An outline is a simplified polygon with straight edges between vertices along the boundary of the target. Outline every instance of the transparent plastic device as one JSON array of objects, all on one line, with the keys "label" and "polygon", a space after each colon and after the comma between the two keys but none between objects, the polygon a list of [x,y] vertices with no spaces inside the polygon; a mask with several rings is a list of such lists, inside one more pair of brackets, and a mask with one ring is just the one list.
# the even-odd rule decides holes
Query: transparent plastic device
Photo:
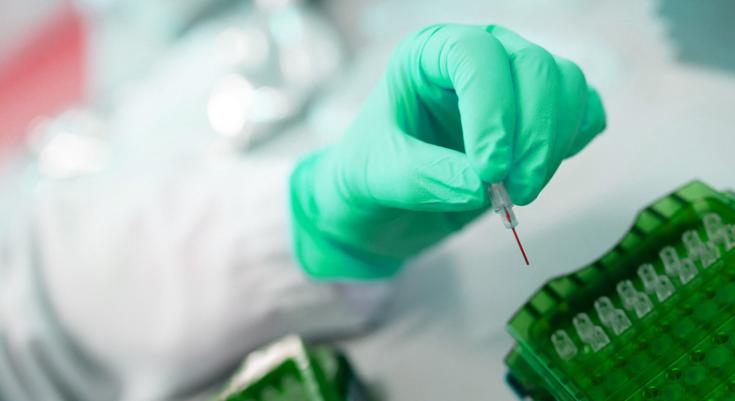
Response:
[{"label": "transparent plastic device", "polygon": [[515,228],[518,224],[517,219],[513,211],[513,204],[503,184],[501,183],[495,183],[490,185],[489,190],[491,205],[495,213],[499,215],[505,227],[509,229]]},{"label": "transparent plastic device", "polygon": [[511,230],[518,246],[525,263],[528,267],[529,263],[528,258],[515,229],[518,224],[517,219],[513,211],[513,204],[503,184],[501,183],[495,183],[490,185],[488,190],[491,202],[491,206],[494,212],[499,215],[505,227]]}]

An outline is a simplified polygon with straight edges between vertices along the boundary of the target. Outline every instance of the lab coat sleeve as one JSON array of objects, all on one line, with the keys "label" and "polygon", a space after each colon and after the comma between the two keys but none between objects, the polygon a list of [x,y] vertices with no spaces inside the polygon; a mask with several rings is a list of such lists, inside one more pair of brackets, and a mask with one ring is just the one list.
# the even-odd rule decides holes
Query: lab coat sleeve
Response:
[{"label": "lab coat sleeve", "polygon": [[391,291],[389,283],[316,283],[307,279],[290,254],[287,196],[291,162],[269,159],[237,158],[225,160],[195,160],[157,172],[107,173],[67,180],[39,182],[14,228],[3,235],[4,264],[0,272],[0,398],[23,399],[128,400],[177,399],[209,385],[227,373],[250,350],[286,333],[300,333],[308,338],[327,337],[360,331],[377,318]]}]

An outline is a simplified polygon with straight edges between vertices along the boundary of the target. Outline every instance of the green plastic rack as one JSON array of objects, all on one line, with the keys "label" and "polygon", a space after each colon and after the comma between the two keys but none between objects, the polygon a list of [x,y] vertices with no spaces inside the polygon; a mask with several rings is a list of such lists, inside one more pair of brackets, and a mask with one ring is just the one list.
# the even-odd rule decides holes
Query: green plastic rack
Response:
[{"label": "green plastic rack", "polygon": [[718,192],[698,180],[660,199],[639,213],[632,228],[613,249],[594,262],[571,274],[553,279],[536,292],[508,323],[508,330],[517,342],[506,359],[509,383],[526,399],[542,401],[735,401],[735,193],[727,191]]},{"label": "green plastic rack", "polygon": [[298,336],[289,336],[250,354],[233,376],[224,390],[211,401],[369,401],[368,394],[364,387],[354,373],[346,357],[334,348],[326,346],[307,346]]}]

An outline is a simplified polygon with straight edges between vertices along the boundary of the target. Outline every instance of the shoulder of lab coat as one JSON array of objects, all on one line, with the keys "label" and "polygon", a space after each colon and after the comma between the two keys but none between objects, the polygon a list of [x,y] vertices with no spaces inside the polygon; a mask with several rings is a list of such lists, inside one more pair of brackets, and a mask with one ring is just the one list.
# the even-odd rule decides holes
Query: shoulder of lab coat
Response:
[{"label": "shoulder of lab coat", "polygon": [[31,399],[122,400],[176,399],[211,385],[237,364],[248,351],[285,334],[298,333],[308,338],[327,337],[361,331],[378,317],[391,289],[389,283],[316,283],[309,280],[291,258],[288,216],[288,178],[292,163],[281,159],[234,158],[223,160],[193,160],[161,171],[104,173],[65,180],[48,180],[38,183],[12,227],[2,236],[3,261],[0,271],[0,394],[15,400]]}]

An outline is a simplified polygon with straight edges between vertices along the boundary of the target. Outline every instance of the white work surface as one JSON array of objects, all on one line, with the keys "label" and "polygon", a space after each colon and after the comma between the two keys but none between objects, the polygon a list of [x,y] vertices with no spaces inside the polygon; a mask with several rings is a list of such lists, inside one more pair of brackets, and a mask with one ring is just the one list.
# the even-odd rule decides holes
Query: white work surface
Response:
[{"label": "white work surface", "polygon": [[[575,158],[566,162],[534,204],[518,209],[519,231],[533,267],[525,268],[511,235],[496,218],[486,216],[460,234],[411,262],[399,279],[397,298],[390,308],[385,324],[368,334],[342,342],[366,383],[375,386],[384,401],[479,400],[507,401],[516,399],[503,381],[506,370],[502,360],[513,343],[504,326],[511,316],[548,278],[577,269],[602,255],[627,231],[638,210],[690,180],[698,177],[718,189],[735,188],[735,134],[735,75],[677,61],[674,45],[668,39],[664,22],[657,15],[655,1],[630,0],[484,1],[420,0],[373,2],[369,1],[334,1],[328,6],[345,28],[354,52],[353,64],[316,105],[307,122],[263,151],[288,154],[339,132],[380,74],[389,51],[402,36],[426,24],[439,22],[494,23],[505,25],[554,52],[580,62],[590,82],[600,89],[608,114],[608,130]],[[208,61],[183,50],[156,72],[181,94],[193,74],[200,76]],[[202,98],[193,104],[170,105],[154,129],[193,133],[205,126],[185,120],[190,108],[204,107],[206,91],[201,91]],[[171,141],[161,138],[160,147],[155,146],[156,137],[149,137],[146,149],[160,161],[165,159],[161,152],[172,152]],[[117,124],[124,131],[125,112],[119,112]]]}]

